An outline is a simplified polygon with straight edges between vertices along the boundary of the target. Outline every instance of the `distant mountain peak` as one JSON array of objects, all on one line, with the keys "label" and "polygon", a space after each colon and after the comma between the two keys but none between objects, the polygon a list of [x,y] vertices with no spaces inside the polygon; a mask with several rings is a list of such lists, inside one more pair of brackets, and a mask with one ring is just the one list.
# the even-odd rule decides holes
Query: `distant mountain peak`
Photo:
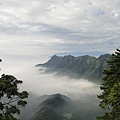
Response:
[{"label": "distant mountain peak", "polygon": [[54,94],[49,97],[50,98],[44,101],[44,102],[39,105],[41,106],[45,107],[43,106],[51,108],[56,109],[63,107],[67,105],[71,102],[71,99],[67,97],[66,96],[59,93],[58,94]]},{"label": "distant mountain peak", "polygon": [[49,98],[44,101],[39,105],[37,110],[35,111],[38,111],[34,113],[32,120],[44,120],[42,119],[46,120],[50,120],[48,119],[53,120],[63,120],[64,116],[63,118],[63,113],[68,111],[66,110],[68,109],[65,109],[69,103],[70,98],[67,97],[63,95],[58,93],[59,94],[54,94],[49,96]]}]

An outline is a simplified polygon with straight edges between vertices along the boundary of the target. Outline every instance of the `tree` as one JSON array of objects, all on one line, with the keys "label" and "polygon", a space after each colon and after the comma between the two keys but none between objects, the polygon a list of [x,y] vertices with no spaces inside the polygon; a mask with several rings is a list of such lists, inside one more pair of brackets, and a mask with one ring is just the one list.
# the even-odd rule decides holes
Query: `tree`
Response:
[{"label": "tree", "polygon": [[17,118],[15,118],[15,114],[20,114],[20,112],[19,107],[21,106],[25,106],[27,103],[24,99],[28,97],[28,92],[25,91],[19,92],[18,85],[23,83],[22,82],[21,80],[17,80],[17,78],[15,78],[15,77],[11,75],[7,75],[3,74],[2,76],[1,74],[0,83],[0,120],[17,120]]},{"label": "tree", "polygon": [[113,53],[111,60],[110,58],[109,62],[108,60],[107,62],[109,65],[109,69],[105,70],[104,69],[105,78],[104,76],[103,81],[104,81],[100,88],[102,90],[102,94],[97,97],[101,100],[99,105],[104,111],[105,109],[105,114],[102,116],[97,117],[98,119],[99,120],[120,120],[120,51],[118,48],[114,55]]}]

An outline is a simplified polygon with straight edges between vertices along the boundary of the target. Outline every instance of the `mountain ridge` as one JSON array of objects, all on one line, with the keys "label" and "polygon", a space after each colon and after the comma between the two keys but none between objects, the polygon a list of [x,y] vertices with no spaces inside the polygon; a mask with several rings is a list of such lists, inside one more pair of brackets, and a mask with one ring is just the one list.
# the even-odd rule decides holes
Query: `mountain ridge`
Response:
[{"label": "mountain ridge", "polygon": [[71,101],[72,100],[64,95],[60,94],[52,94],[54,95],[50,95],[48,99],[47,99],[41,103],[39,104],[38,108],[34,114],[33,115],[32,119],[29,120],[50,120],[48,119],[53,120],[64,120],[64,118],[63,113],[69,111],[65,109],[67,108],[67,107],[70,103]]},{"label": "mountain ridge", "polygon": [[[27,120],[89,120],[96,120],[96,116],[102,113],[101,109],[96,105],[98,103],[98,99],[97,102],[95,99],[94,103],[89,101],[85,101],[77,100],[77,101],[59,93],[56,94],[44,96],[42,96],[37,100],[39,100],[36,107],[33,111],[29,113],[30,118]],[[40,100],[44,98],[44,97],[46,97],[48,98],[42,101]],[[26,116],[26,112],[25,111],[24,116]],[[25,120],[25,117],[22,119]],[[92,98],[94,97],[93,95]],[[89,99],[89,96],[88,97]],[[33,101],[34,103],[34,100]]]},{"label": "mountain ridge", "polygon": [[102,72],[109,67],[106,61],[110,59],[112,56],[109,54],[105,54],[98,57],[98,58],[91,56],[87,55],[75,57],[71,55],[63,56],[63,57],[61,56],[53,55],[50,60],[49,59],[46,63],[42,64],[38,64],[36,65],[37,67],[42,66],[40,67],[45,67],[48,69],[44,72],[57,72],[57,74],[65,75],[65,74],[69,76],[69,77],[82,78],[87,79],[93,82],[99,83],[100,82],[101,84],[102,80],[103,76],[104,76]]}]

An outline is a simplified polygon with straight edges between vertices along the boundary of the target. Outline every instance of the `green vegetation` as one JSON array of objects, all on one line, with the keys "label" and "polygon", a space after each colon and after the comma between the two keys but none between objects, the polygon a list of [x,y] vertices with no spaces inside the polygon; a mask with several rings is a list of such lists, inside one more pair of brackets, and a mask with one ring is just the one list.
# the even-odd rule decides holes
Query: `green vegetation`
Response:
[{"label": "green vegetation", "polygon": [[84,78],[89,80],[93,82],[100,83],[102,83],[102,79],[104,75],[102,73],[103,70],[108,68],[108,64],[107,66],[106,60],[110,59],[111,57],[111,55],[109,54],[104,54],[106,55],[101,55],[101,56],[97,58],[86,55],[84,56],[75,57],[70,55],[62,57],[59,57],[55,55],[47,62],[44,64],[38,64],[37,66],[47,67],[48,68],[46,72],[52,72],[56,71],[60,74],[61,73],[62,75],[66,74],[70,77],[80,78]]},{"label": "green vegetation", "polygon": [[68,103],[67,99],[68,100],[69,100],[68,98],[60,94],[53,94],[55,95],[51,95],[50,98],[49,98],[41,103],[39,106],[37,111],[34,115],[32,119],[33,120],[63,120],[63,118],[62,114],[64,110],[64,107],[66,107]]},{"label": "green vegetation", "polygon": [[33,118],[31,119],[34,120],[62,120],[62,117],[54,111],[51,109],[47,107],[45,107],[41,108],[37,113],[36,112]]},{"label": "green vegetation", "polygon": [[[102,114],[102,110],[97,106],[98,101],[95,101],[99,99],[94,100],[94,103],[92,103],[90,99],[92,98],[92,101],[94,96],[93,96],[89,98],[88,96],[88,102],[87,100],[79,101],[80,100],[76,101],[76,100],[74,101],[67,97],[63,95],[59,94],[53,94],[55,95],[50,95],[47,99],[41,102],[37,107],[37,109],[31,108],[35,110],[34,111],[32,114],[32,119],[26,119],[29,120],[96,120],[96,116]],[[38,102],[42,101],[40,100],[40,98]],[[25,120],[25,118],[22,119]],[[44,96],[43,97],[44,99]],[[41,98],[42,100],[42,97]]]},{"label": "green vegetation", "polygon": [[97,117],[98,119],[99,120],[120,120],[120,51],[118,48],[116,53],[115,51],[115,54],[111,55],[113,56],[111,60],[108,61],[109,67],[109,69],[105,70],[104,69],[104,74],[106,75],[103,80],[104,80],[104,83],[100,86],[102,87],[100,87],[102,91],[103,91],[101,95],[100,95],[97,97],[101,100],[100,105],[100,106],[104,111],[105,109],[105,114],[102,116]]},{"label": "green vegetation", "polygon": [[[1,74],[0,83],[0,120],[16,120],[18,119],[14,116],[17,114],[21,114],[20,113],[19,107],[22,106],[24,106],[28,103],[22,99],[24,99],[28,97],[28,93],[25,91],[19,92],[18,89],[18,85],[23,83],[22,82],[21,80],[17,80],[14,76],[10,75],[7,75],[3,74],[2,76]],[[0,61],[1,63],[1,59]]]}]

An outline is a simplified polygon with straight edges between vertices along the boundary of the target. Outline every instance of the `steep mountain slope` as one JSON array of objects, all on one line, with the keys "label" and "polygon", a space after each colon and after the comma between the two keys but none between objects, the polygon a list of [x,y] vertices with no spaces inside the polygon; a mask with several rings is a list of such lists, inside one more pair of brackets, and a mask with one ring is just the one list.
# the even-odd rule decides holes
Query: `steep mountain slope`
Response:
[{"label": "steep mountain slope", "polygon": [[[23,120],[27,119],[28,120],[89,120],[96,120],[96,116],[100,115],[102,113],[101,109],[97,106],[98,100],[95,99],[94,96],[90,96],[86,98],[90,99],[88,101],[87,99],[83,101],[77,100],[72,100],[64,95],[58,94],[52,94],[54,95],[43,96],[38,99],[37,104],[34,109],[32,108],[30,108],[34,110],[28,114],[30,114],[29,116],[25,113],[24,112],[24,116]],[[94,103],[90,101],[94,100]],[[45,98],[44,100],[42,99]],[[33,102],[35,101],[34,99]],[[26,119],[25,117],[26,114]]]},{"label": "steep mountain slope", "polygon": [[52,95],[49,99],[46,100],[42,103],[41,104],[42,107],[46,106],[50,108],[56,109],[65,105],[67,105],[67,103],[69,99],[66,97],[60,94],[54,94],[56,95]]},{"label": "steep mountain slope", "polygon": [[33,114],[35,113],[33,112],[37,110],[36,109],[39,105],[40,104],[46,100],[50,98],[50,96],[49,95],[45,95],[38,97],[37,98],[30,93],[29,96],[29,98],[27,100],[28,103],[26,107],[25,108],[21,108],[20,119],[21,120],[30,120],[31,119]]},{"label": "steep mountain slope", "polygon": [[71,100],[67,97],[63,95],[59,94],[53,94],[55,95],[51,95],[50,98],[44,101],[40,104],[39,105],[31,120],[62,120],[66,117],[63,116],[63,113],[68,111],[67,108],[68,106],[71,102]]},{"label": "steep mountain slope", "polygon": [[60,73],[69,75],[70,77],[83,78],[87,79],[94,82],[100,82],[102,81],[103,73],[102,75],[103,70],[108,68],[108,66],[106,62],[106,60],[110,59],[111,57],[111,55],[109,54],[104,54],[97,58],[89,56],[88,55],[84,56],[75,57],[70,55],[62,57],[57,56],[55,55],[47,62],[43,64],[39,64],[35,66],[40,66],[45,67],[47,68],[46,72],[58,72],[60,75]]}]

